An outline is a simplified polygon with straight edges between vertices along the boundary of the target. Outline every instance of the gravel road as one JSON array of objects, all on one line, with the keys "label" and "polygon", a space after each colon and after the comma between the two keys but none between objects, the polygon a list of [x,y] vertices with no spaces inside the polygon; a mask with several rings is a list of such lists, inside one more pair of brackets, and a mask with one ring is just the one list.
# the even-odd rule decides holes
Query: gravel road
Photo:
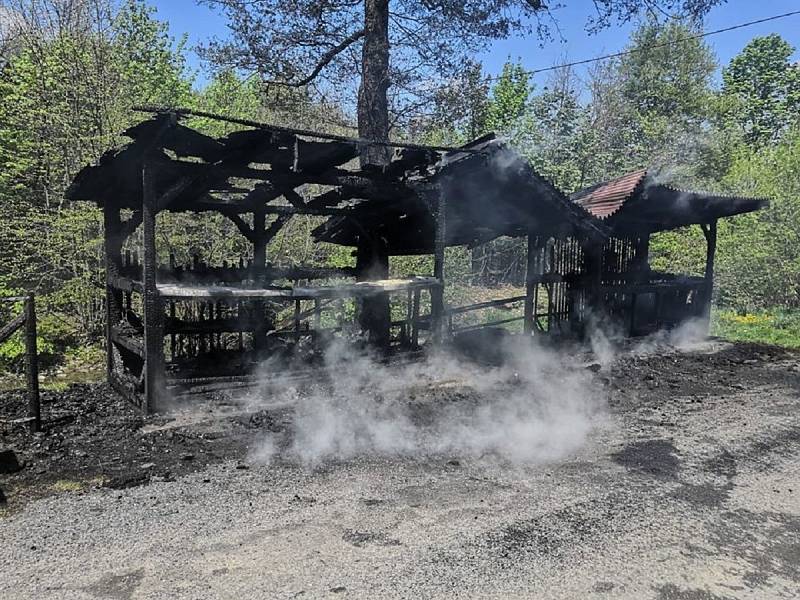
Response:
[{"label": "gravel road", "polygon": [[800,356],[771,348],[717,345],[704,351],[632,358],[596,375],[598,386],[610,395],[609,416],[579,451],[554,464],[521,466],[450,456],[411,459],[364,457],[308,470],[281,460],[270,465],[242,464],[244,456],[231,455],[191,473],[122,490],[95,485],[43,497],[0,517],[0,597],[9,599],[280,598],[606,598],[717,600],[731,598],[797,598],[800,594]]}]

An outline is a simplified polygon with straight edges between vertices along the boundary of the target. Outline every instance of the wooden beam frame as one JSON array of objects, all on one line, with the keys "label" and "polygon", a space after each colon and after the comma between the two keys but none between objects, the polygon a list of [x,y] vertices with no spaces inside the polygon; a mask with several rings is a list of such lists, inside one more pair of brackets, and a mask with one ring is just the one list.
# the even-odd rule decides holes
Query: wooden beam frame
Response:
[{"label": "wooden beam frame", "polygon": [[430,200],[435,221],[434,244],[434,278],[438,280],[440,285],[431,290],[431,310],[433,341],[437,344],[443,344],[445,337],[445,318],[444,296],[445,274],[446,226],[446,199],[438,185],[433,191]]},{"label": "wooden beam frame", "polygon": [[[112,384],[116,369],[113,342],[111,334],[113,327],[122,319],[123,301],[123,291],[116,285],[116,281],[120,276],[120,270],[122,263],[122,244],[126,236],[124,232],[128,229],[132,233],[138,225],[136,219],[137,212],[127,221],[123,224],[120,217],[120,209],[110,202],[106,202],[103,209],[104,225],[105,274],[106,280],[106,368],[108,381]],[[140,219],[142,211],[137,211]]]},{"label": "wooden beam frame", "polygon": [[141,410],[148,412],[156,408],[163,395],[165,382],[163,346],[164,328],[164,306],[157,289],[156,217],[158,212],[158,199],[155,192],[147,159],[142,162],[142,207],[144,242],[142,268],[144,328],[144,350],[145,354],[144,377],[144,399]]},{"label": "wooden beam frame", "polygon": [[524,307],[524,315],[523,330],[525,334],[530,335],[534,330],[534,305],[535,301],[534,297],[537,284],[535,278],[537,274],[538,260],[538,239],[532,231],[529,231],[527,236],[526,257],[526,289]]},{"label": "wooden beam frame", "polygon": [[713,294],[714,266],[715,260],[717,237],[717,220],[713,220],[708,224],[702,224],[701,229],[707,242],[705,272],[704,273],[704,289],[702,303],[702,317],[706,322],[707,326],[710,325],[710,317]]}]

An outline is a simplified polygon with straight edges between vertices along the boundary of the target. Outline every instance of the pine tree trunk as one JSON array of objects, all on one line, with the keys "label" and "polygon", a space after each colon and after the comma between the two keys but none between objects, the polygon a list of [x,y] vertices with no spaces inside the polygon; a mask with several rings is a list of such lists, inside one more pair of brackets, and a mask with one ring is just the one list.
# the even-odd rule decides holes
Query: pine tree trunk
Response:
[{"label": "pine tree trunk", "polygon": [[[389,141],[389,124],[387,91],[389,86],[389,0],[365,0],[365,34],[362,58],[362,75],[357,107],[359,136],[370,141]],[[370,342],[378,348],[387,349],[389,345],[390,325],[390,307],[388,295],[382,294],[374,297],[365,298],[360,302],[358,319],[362,330],[368,334]],[[358,241],[357,257],[358,280],[388,278],[388,255],[381,240],[369,239],[362,235]],[[388,146],[369,146],[362,149],[361,165],[387,165],[390,158]]]},{"label": "pine tree trunk", "polygon": [[[365,34],[362,57],[362,75],[357,107],[359,136],[372,141],[389,141],[389,123],[387,91],[389,86],[389,0],[365,0]],[[362,150],[361,164],[384,165],[389,161],[389,149],[384,146],[371,146]]]}]

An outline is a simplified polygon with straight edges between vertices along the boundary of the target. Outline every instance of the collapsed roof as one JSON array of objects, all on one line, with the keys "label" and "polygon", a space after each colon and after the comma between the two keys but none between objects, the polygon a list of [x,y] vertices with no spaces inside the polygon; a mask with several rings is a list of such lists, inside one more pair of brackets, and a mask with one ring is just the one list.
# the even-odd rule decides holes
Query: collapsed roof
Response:
[{"label": "collapsed roof", "polygon": [[768,201],[764,199],[738,197],[711,193],[682,190],[662,183],[653,175],[646,170],[638,170],[618,178],[591,186],[571,195],[571,200],[586,210],[616,233],[648,233],[672,229],[693,224],[707,224],[717,219],[755,211],[768,205]]},{"label": "collapsed roof", "polygon": [[[602,237],[607,233],[605,227],[532,169],[530,163],[492,134],[440,156],[431,168],[429,176],[410,182],[411,187],[418,190],[438,190],[446,201],[445,222],[445,241],[447,246],[466,245],[472,247],[502,236],[519,236],[531,233],[547,237],[565,237],[571,235],[583,237]],[[424,193],[410,194],[401,201],[380,205],[378,212],[374,203],[368,203],[355,208],[358,219],[332,218],[314,231],[317,240],[350,246],[355,245],[364,228],[383,239],[392,254],[409,254],[430,253],[433,247],[434,219],[424,197]]]},{"label": "collapsed roof", "polygon": [[252,233],[247,222],[240,215],[260,210],[284,220],[297,213],[330,217],[312,232],[316,240],[354,247],[365,236],[381,242],[392,256],[433,252],[435,200],[440,193],[445,202],[445,245],[479,245],[501,236],[536,235],[550,237],[602,238],[612,234],[653,232],[752,211],[767,205],[765,200],[684,191],[660,183],[644,169],[582,190],[568,197],[535,172],[528,161],[492,134],[455,149],[399,143],[388,166],[356,166],[364,140],[233,120],[250,126],[215,139],[178,122],[179,111],[161,111],[123,133],[133,141],[103,155],[97,164],[81,170],[66,193],[68,198],[134,210],[140,217],[142,205],[142,163],[146,159],[159,210],[204,212],[215,211],[229,216],[245,235]]},{"label": "collapsed roof", "polygon": [[531,231],[546,236],[603,235],[604,227],[533,170],[528,162],[491,134],[459,148],[447,149],[405,144],[385,167],[353,167],[364,141],[339,137],[325,141],[309,140],[309,132],[268,126],[240,130],[215,139],[177,122],[174,113],[163,112],[123,132],[132,142],[103,155],[97,164],[81,170],[68,190],[67,198],[140,211],[142,204],[142,163],[146,156],[160,210],[183,211],[218,211],[231,217],[246,232],[240,215],[260,208],[279,215],[308,214],[332,217],[313,232],[316,240],[353,246],[365,235],[382,241],[391,255],[433,252],[434,228],[431,199],[441,192],[446,202],[446,245],[478,245],[503,235],[523,235]]}]

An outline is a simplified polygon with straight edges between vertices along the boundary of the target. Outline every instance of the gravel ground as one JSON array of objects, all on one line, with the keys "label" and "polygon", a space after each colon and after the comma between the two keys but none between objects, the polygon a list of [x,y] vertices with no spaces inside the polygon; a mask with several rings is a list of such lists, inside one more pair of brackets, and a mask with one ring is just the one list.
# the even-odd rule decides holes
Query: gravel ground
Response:
[{"label": "gravel ground", "polygon": [[[48,462],[39,480],[19,474],[5,485],[10,507],[0,519],[0,598],[455,598],[653,598],[658,599],[795,598],[800,595],[800,356],[766,346],[713,344],[691,352],[629,357],[594,375],[599,393],[608,394],[610,415],[579,451],[557,463],[511,467],[494,461],[448,456],[413,459],[364,457],[307,470],[281,460],[268,466],[245,465],[248,427],[225,425],[229,445],[219,446],[220,435],[209,436],[217,451],[212,460],[182,460],[182,439],[194,449],[209,431],[207,425],[181,423],[170,457],[157,464],[171,476],[151,476],[132,487],[106,485],[109,478],[70,463],[70,473],[84,483],[72,490],[53,480],[57,464]],[[139,436],[164,435],[163,420],[130,425]],[[136,461],[165,452],[162,445],[134,444]],[[35,453],[17,438],[21,456],[35,466]]]}]

